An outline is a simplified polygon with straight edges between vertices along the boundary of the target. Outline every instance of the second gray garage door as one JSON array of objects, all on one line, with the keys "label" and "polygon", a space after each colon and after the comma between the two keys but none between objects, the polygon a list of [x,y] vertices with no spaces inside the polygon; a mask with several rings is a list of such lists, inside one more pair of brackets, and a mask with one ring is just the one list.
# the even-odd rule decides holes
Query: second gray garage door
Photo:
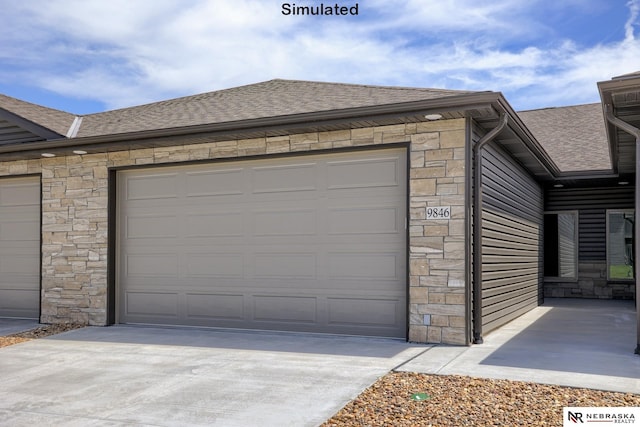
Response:
[{"label": "second gray garage door", "polygon": [[40,309],[40,177],[0,179],[0,317],[33,318],[39,318]]},{"label": "second gray garage door", "polygon": [[401,337],[406,337],[406,154],[404,149],[394,149],[157,168],[118,172],[118,284],[119,322],[245,328]]}]

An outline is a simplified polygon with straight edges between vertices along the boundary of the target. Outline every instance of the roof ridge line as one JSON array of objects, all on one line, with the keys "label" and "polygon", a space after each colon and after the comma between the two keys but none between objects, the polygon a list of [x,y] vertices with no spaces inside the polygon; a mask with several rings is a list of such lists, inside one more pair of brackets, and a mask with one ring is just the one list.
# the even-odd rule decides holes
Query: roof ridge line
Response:
[{"label": "roof ridge line", "polygon": [[573,105],[557,106],[552,106],[522,110],[518,110],[517,113],[538,111],[551,110],[563,109],[576,107],[587,106],[597,105],[601,105],[601,103],[599,102],[588,102],[586,103],[577,104]]},{"label": "roof ridge line", "polygon": [[331,85],[338,86],[353,86],[357,87],[380,88],[399,90],[409,90],[447,92],[464,92],[468,93],[479,92],[492,92],[490,91],[478,91],[462,89],[451,89],[430,87],[410,86],[398,86],[378,84],[365,84],[355,83],[335,82],[315,80],[291,79],[274,78],[263,82],[254,83],[256,84],[272,82],[289,82],[310,83]]}]

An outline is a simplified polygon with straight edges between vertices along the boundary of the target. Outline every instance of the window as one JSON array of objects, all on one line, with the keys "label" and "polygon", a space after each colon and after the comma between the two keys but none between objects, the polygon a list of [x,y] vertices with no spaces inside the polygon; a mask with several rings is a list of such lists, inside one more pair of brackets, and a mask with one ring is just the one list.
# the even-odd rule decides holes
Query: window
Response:
[{"label": "window", "polygon": [[546,278],[554,278],[566,280],[577,280],[578,248],[578,214],[576,210],[569,212],[549,212],[544,214],[544,274]]},{"label": "window", "polygon": [[634,223],[634,210],[607,210],[607,271],[609,280],[630,280],[634,279],[634,234],[635,230]]}]

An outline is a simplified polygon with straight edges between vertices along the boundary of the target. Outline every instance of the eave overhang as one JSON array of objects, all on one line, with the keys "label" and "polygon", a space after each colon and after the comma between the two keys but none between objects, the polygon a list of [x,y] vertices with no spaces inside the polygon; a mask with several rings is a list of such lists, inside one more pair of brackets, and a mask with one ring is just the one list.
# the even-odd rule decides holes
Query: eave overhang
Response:
[{"label": "eave overhang", "polygon": [[[508,124],[505,130],[495,139],[539,181],[551,181],[563,175],[558,167],[517,114],[501,94],[496,100],[495,107],[498,111],[504,111],[509,117]],[[490,125],[492,126],[497,125],[497,120]]]},{"label": "eave overhang", "polygon": [[[610,114],[635,128],[640,128],[640,76],[636,74],[621,77],[598,83],[599,90],[605,117]],[[635,161],[636,157],[635,138],[628,132],[615,125],[610,120],[606,120],[606,129],[614,173],[621,175],[630,175],[635,173]]]},{"label": "eave overhang", "polygon": [[18,144],[25,144],[48,140],[53,140],[63,138],[63,135],[35,123],[3,108],[0,108],[0,146],[12,146]]},{"label": "eave overhang", "polygon": [[193,139],[211,142],[233,139],[243,139],[286,135],[296,133],[336,130],[411,122],[426,121],[424,115],[437,112],[443,114],[444,119],[462,118],[467,114],[486,115],[490,106],[485,92],[477,96],[471,95],[457,96],[439,99],[316,112],[215,123],[123,133],[71,138],[57,136],[44,141],[39,141],[22,144],[9,144],[0,146],[0,158],[6,159],[8,154],[29,156],[45,150],[49,152],[64,152],[71,148],[80,148],[96,152],[114,151],[129,148],[149,148],[177,144],[176,139]]},{"label": "eave overhang", "polygon": [[540,180],[548,180],[559,174],[557,167],[499,92],[478,92],[435,99],[306,113],[172,128],[148,130],[137,132],[71,138],[49,133],[46,140],[0,145],[0,161],[40,158],[43,152],[51,153],[59,156],[71,154],[75,149],[93,153],[171,146],[176,145],[278,136],[300,133],[329,131],[429,121],[424,116],[436,113],[447,119],[471,117],[488,132],[496,125],[501,113],[506,112],[510,117],[509,125],[497,140]]}]

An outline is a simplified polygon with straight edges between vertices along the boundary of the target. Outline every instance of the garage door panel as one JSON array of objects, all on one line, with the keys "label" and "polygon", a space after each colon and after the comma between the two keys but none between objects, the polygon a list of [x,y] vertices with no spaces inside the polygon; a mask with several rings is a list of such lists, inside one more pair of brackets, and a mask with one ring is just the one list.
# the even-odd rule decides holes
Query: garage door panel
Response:
[{"label": "garage door panel", "polygon": [[[0,273],[9,286],[10,281],[19,278],[31,278],[39,274],[39,265],[34,262],[34,258],[32,253],[27,252],[23,250],[17,250],[13,253],[0,252]],[[14,253],[16,252],[25,252],[23,253]],[[28,284],[25,286],[32,286]]]},{"label": "garage door panel", "polygon": [[149,254],[127,255],[126,260],[125,275],[132,278],[139,277],[153,278],[156,277],[168,277],[177,278],[179,273],[178,258],[178,254],[162,254],[153,253]]},{"label": "garage door panel", "polygon": [[187,321],[191,319],[197,319],[201,321],[212,320],[244,320],[245,316],[244,303],[245,297],[241,294],[233,294],[217,293],[213,294],[203,293],[186,293]]},{"label": "garage door panel", "polygon": [[0,179],[0,317],[13,317],[38,318],[40,307],[40,179],[36,177]]},{"label": "garage door panel", "polygon": [[40,242],[39,227],[38,223],[40,218],[35,218],[31,219],[27,219],[12,221],[7,221],[0,223],[0,240],[7,242]]},{"label": "garage door panel", "polygon": [[185,175],[185,184],[186,188],[185,193],[186,197],[209,197],[238,195],[244,194],[243,169],[230,169],[219,171],[209,171],[187,172]]},{"label": "garage door panel", "polygon": [[317,322],[317,314],[318,310],[316,297],[294,296],[264,295],[257,295],[253,297],[254,307],[254,320],[260,322],[260,321],[275,322],[288,322],[314,324]]},{"label": "garage door panel", "polygon": [[186,261],[186,278],[208,277],[213,278],[240,278],[244,277],[245,262],[243,253],[188,253]]},{"label": "garage door panel", "polygon": [[[374,335],[404,337],[406,333],[406,170],[405,149],[369,152],[330,154],[216,164],[167,167],[167,174],[152,168],[118,172],[119,209],[118,218],[118,261],[119,322],[156,323]],[[133,178],[176,175],[177,197],[129,200],[127,187]],[[130,312],[128,308],[131,291],[136,305],[149,304],[165,304],[165,309]],[[143,219],[151,215],[156,223],[138,224],[127,217]],[[163,217],[176,216],[178,224],[168,221],[163,223]],[[175,302],[168,303],[167,294],[177,294]],[[333,175],[332,167],[343,177],[343,183]],[[172,233],[177,237],[145,238],[141,236],[166,236]]]},{"label": "garage door panel", "polygon": [[332,161],[328,162],[327,178],[329,190],[380,187],[390,186],[395,187],[400,185],[400,160],[397,156],[388,158],[344,161]]},{"label": "garage door panel", "polygon": [[399,279],[398,274],[398,253],[374,253],[370,252],[364,253],[335,252],[328,254],[329,277],[338,278],[363,278],[376,280],[387,279]]},{"label": "garage door panel", "polygon": [[144,214],[146,215],[131,215],[126,218],[127,239],[131,239],[176,238],[179,223],[177,215]]},{"label": "garage door panel", "polygon": [[294,235],[307,236],[316,234],[317,214],[315,210],[306,210],[283,210],[256,212],[253,216],[254,232],[254,236],[283,236]]},{"label": "garage door panel", "polygon": [[372,206],[366,207],[332,208],[328,210],[329,234],[358,234],[371,235],[391,233],[398,233],[398,219],[399,209],[395,207],[385,206]]},{"label": "garage door panel", "polygon": [[252,184],[251,188],[253,193],[277,193],[297,191],[313,191],[317,190],[317,166],[315,163],[280,166],[252,167]]},{"label": "garage door panel", "polygon": [[40,186],[36,179],[32,178],[19,178],[11,182],[8,180],[3,180],[0,184],[0,207],[6,208],[11,207],[17,207],[20,211],[24,211],[23,207],[30,206],[38,208],[33,212],[39,212],[40,190]]},{"label": "garage door panel", "polygon": [[315,253],[278,253],[271,252],[267,253],[256,253],[253,260],[253,274],[256,279],[265,278],[312,278],[316,277],[317,265],[317,257]]},{"label": "garage door panel", "polygon": [[125,311],[128,316],[152,316],[166,320],[169,318],[178,319],[178,294],[174,292],[126,292],[126,304]]},{"label": "garage door panel", "polygon": [[393,325],[397,322],[402,311],[398,306],[398,301],[394,299],[350,298],[328,298],[328,310],[329,316],[328,323],[332,325],[341,325],[345,326],[350,325],[368,326],[383,327]]},{"label": "garage door panel", "polygon": [[174,173],[168,174],[154,174],[138,177],[129,177],[126,181],[126,200],[146,200],[155,199],[178,198],[178,175]]},{"label": "garage door panel", "polygon": [[244,234],[244,219],[242,211],[236,211],[232,212],[202,213],[186,215],[186,238],[217,237],[238,237]]},{"label": "garage door panel", "polygon": [[3,287],[0,291],[0,311],[3,317],[33,317],[33,312],[39,305],[39,291],[31,288],[30,284],[18,283],[11,284],[11,279],[8,283],[3,283]]}]

